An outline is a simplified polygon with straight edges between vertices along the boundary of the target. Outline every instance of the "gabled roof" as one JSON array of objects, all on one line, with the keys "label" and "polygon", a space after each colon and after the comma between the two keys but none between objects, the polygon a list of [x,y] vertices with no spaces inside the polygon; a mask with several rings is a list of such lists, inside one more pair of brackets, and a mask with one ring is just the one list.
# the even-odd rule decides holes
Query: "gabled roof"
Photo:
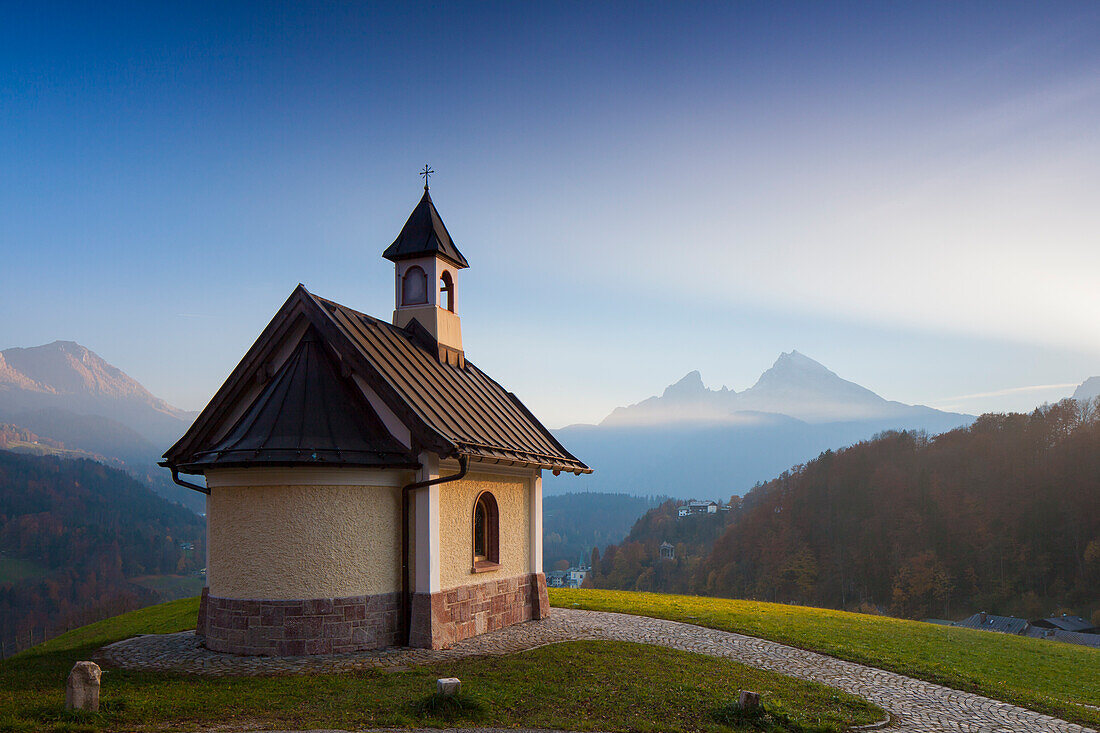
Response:
[{"label": "gabled roof", "polygon": [[1070,615],[1061,615],[1030,621],[1031,625],[1042,628],[1055,629],[1059,629],[1070,632],[1087,632],[1095,627],[1093,624],[1080,616]]},{"label": "gabled roof", "polygon": [[461,269],[469,266],[467,261],[454,244],[431,199],[426,187],[423,196],[409,217],[397,238],[383,253],[383,257],[395,262],[406,259],[435,255],[442,257]]},{"label": "gabled roof", "polygon": [[205,449],[196,451],[185,468],[195,470],[256,464],[277,465],[307,464],[316,465],[347,465],[385,467],[416,467],[416,457],[390,434],[375,411],[348,379],[341,377],[315,329],[310,328],[290,355],[223,439]]},{"label": "gabled roof", "polygon": [[956,626],[966,628],[994,631],[1010,634],[1023,634],[1029,625],[1028,621],[1020,618],[977,613],[957,623]]},{"label": "gabled roof", "polygon": [[1100,648],[1100,634],[1069,631],[1055,628],[1048,628],[1031,626],[1027,631],[1025,635],[1036,638],[1045,639],[1050,639],[1067,643],[1088,646],[1095,648]]},{"label": "gabled roof", "polygon": [[[242,444],[255,445],[260,429],[245,430],[245,423],[257,426],[270,424],[269,412],[254,406],[261,401],[255,385],[267,372],[302,371],[305,366],[287,367],[297,350],[288,357],[279,357],[298,331],[315,332],[316,343],[297,358],[329,365],[349,389],[357,377],[408,430],[412,446],[402,447],[410,457],[429,450],[443,457],[461,457],[578,473],[591,473],[591,469],[571,455],[516,397],[467,360],[462,367],[440,362],[436,345],[415,319],[404,329],[319,297],[299,285],[248,353],[180,441],[165,453],[166,463],[190,473],[202,471],[205,457],[226,448],[239,433]],[[370,446],[375,452],[392,455],[392,429],[385,438]],[[367,410],[372,403],[357,384],[354,389],[360,393],[355,411]],[[271,456],[260,453],[246,461],[252,465],[272,463]],[[276,392],[262,401],[267,405],[275,405]],[[371,408],[365,422],[379,417]],[[275,377],[263,392],[275,390]]]}]

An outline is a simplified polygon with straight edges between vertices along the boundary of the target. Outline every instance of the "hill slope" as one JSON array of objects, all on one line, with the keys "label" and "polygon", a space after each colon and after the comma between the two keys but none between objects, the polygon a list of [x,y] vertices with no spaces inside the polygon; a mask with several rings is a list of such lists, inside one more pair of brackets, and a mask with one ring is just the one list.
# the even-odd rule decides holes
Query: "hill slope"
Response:
[{"label": "hill slope", "polygon": [[563,563],[570,565],[588,561],[593,548],[601,549],[624,538],[640,516],[659,503],[659,499],[621,494],[571,493],[545,497],[543,506],[544,569],[548,572]]},{"label": "hill slope", "polygon": [[40,567],[43,574],[0,585],[0,627],[8,644],[31,633],[47,636],[74,624],[154,602],[157,595],[129,582],[130,577],[194,572],[205,565],[204,523],[196,514],[162,499],[128,474],[86,459],[68,460],[50,456],[32,456],[0,451],[0,557]]},{"label": "hill slope", "polygon": [[1024,637],[958,628],[878,616],[764,602],[616,591],[550,589],[550,602],[555,606],[658,617],[763,638],[1001,700],[1088,725],[1100,725],[1100,650]]},{"label": "hill slope", "polygon": [[672,509],[664,506],[641,519],[621,546],[607,550],[593,579],[600,586],[646,590],[676,590],[851,608],[870,603],[907,617],[960,617],[979,610],[1036,617],[1067,606],[1089,617],[1100,604],[1100,416],[1071,399],[1027,415],[982,415],[972,426],[932,438],[897,432],[836,452],[830,452],[749,492],[713,545],[688,551],[673,562],[659,560],[656,547],[692,517],[677,522]]}]

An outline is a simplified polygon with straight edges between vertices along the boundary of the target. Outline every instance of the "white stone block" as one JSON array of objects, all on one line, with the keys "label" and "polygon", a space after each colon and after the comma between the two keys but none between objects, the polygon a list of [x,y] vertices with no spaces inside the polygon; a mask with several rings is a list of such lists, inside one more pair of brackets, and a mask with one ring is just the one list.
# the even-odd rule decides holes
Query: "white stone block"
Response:
[{"label": "white stone block", "polygon": [[441,678],[437,680],[437,693],[444,696],[452,696],[458,694],[461,688],[461,682],[459,678]]}]

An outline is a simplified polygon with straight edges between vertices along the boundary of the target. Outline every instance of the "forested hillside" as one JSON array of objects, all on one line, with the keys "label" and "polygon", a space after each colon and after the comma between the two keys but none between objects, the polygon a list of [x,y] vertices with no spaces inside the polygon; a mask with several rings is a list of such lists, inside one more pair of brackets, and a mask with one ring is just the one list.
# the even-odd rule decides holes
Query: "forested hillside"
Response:
[{"label": "forested hillside", "polygon": [[1067,400],[1029,414],[984,414],[972,426],[929,438],[920,433],[894,432],[818,458],[752,490],[730,515],[718,538],[700,550],[686,544],[674,561],[658,559],[658,544],[676,541],[697,518],[676,519],[673,506],[660,507],[641,520],[622,544],[607,550],[592,580],[597,587],[682,591],[841,608],[879,609],[905,617],[960,617],[977,610],[1034,617],[1064,608],[1088,615],[1100,607],[1100,414],[1096,405]]},{"label": "forested hillside", "polygon": [[164,500],[128,474],[89,460],[70,460],[49,456],[32,456],[0,451],[0,572],[0,603],[1,640],[8,648],[18,639],[47,636],[69,627],[157,601],[156,594],[127,580],[139,576],[194,573],[204,567],[204,520],[183,507]]},{"label": "forested hillside", "polygon": [[543,508],[544,524],[544,568],[548,571],[589,560],[591,549],[605,547],[624,538],[641,515],[660,502],[662,498],[588,492],[545,496]]}]

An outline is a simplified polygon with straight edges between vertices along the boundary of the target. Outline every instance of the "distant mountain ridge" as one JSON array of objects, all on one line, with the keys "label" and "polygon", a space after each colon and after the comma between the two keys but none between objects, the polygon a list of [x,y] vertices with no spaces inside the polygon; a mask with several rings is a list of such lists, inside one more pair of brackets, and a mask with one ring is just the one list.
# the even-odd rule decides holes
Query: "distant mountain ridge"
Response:
[{"label": "distant mountain ridge", "polygon": [[917,419],[947,414],[932,408],[886,400],[872,391],[853,382],[843,379],[820,363],[796,351],[781,354],[773,365],[763,373],[753,386],[741,392],[727,389],[715,390],[705,387],[698,371],[690,372],[678,382],[666,388],[663,394],[626,407],[617,408],[601,422],[601,426],[689,423],[747,423],[772,420],[778,415],[813,424],[833,422],[912,417]]},{"label": "distant mountain ridge", "polygon": [[[935,434],[971,424],[975,417],[889,400],[864,387],[843,378],[804,354],[794,351],[782,353],[752,386],[742,391],[706,388],[698,371],[691,372],[661,393],[631,405],[614,409],[599,425],[573,425],[554,432],[559,439],[596,470],[595,475],[575,478],[571,490],[599,491],[651,495],[662,494],[678,498],[728,498],[817,456],[822,450],[842,448],[888,430],[918,430]],[[548,495],[568,489],[560,479],[544,479]]]},{"label": "distant mountain ridge", "polygon": [[17,409],[29,411],[49,407],[56,407],[78,413],[104,415],[159,441],[166,431],[174,432],[180,422],[189,423],[197,415],[174,407],[153,395],[138,382],[85,347],[73,341],[57,341],[41,346],[26,348],[10,348],[0,352],[0,409],[9,412]]},{"label": "distant mountain ridge", "polygon": [[166,472],[155,464],[165,449],[181,436],[197,414],[179,409],[152,394],[137,381],[84,346],[72,341],[56,341],[42,346],[0,350],[0,422],[11,423],[41,436],[61,442],[65,447],[121,460],[131,472],[149,483],[161,495],[201,512],[204,503],[201,496],[172,484]]}]

